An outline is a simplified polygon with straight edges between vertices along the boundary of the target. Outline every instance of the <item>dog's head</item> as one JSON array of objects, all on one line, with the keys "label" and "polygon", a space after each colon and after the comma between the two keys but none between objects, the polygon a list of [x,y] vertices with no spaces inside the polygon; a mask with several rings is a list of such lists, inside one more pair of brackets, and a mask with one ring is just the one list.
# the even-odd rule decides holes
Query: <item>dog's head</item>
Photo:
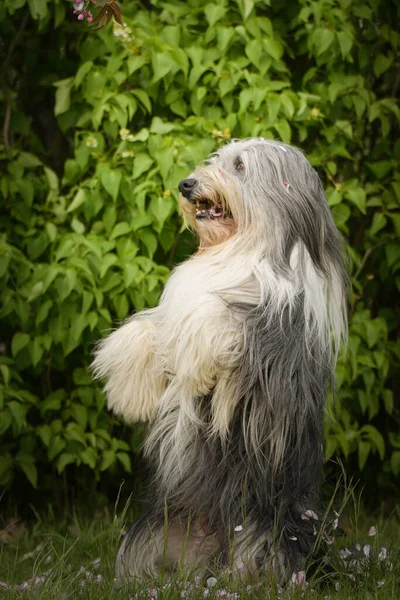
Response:
[{"label": "dog's head", "polygon": [[319,177],[302,153],[297,149],[283,143],[259,138],[251,138],[231,142],[217,151],[201,166],[179,184],[181,207],[186,223],[199,233],[201,246],[216,245],[236,235],[264,247],[268,246],[288,259],[296,241],[303,241],[311,257],[317,261],[328,230],[334,231],[334,226]]}]

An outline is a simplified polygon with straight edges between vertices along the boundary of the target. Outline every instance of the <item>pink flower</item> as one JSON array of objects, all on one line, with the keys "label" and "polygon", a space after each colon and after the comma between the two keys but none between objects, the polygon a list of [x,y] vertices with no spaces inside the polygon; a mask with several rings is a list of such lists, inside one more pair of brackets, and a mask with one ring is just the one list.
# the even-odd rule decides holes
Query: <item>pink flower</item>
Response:
[{"label": "pink flower", "polygon": [[353,553],[347,548],[344,549],[341,549],[339,552],[341,558],[344,560]]},{"label": "pink flower", "polygon": [[368,557],[369,557],[371,549],[371,547],[368,543],[367,545],[364,545],[363,550],[365,556]]},{"label": "pink flower", "polygon": [[378,561],[380,562],[386,560],[388,556],[388,552],[386,548],[384,547],[382,547],[381,550],[378,555]]},{"label": "pink flower", "polygon": [[85,20],[84,19],[85,17],[83,13],[80,13],[77,18],[79,21]]},{"label": "pink flower", "polygon": [[291,581],[292,587],[294,587],[299,586],[303,591],[308,585],[308,584],[306,580],[306,575],[305,571],[300,571],[296,573],[293,573],[291,577]]},{"label": "pink flower", "polygon": [[368,535],[371,536],[375,536],[376,534],[376,529],[373,525],[369,530]]}]

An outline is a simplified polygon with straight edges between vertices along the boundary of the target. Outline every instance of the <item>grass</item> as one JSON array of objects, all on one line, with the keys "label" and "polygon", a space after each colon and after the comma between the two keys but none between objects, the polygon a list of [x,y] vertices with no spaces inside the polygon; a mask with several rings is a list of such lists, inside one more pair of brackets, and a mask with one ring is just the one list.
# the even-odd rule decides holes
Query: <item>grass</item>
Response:
[{"label": "grass", "polygon": [[231,600],[292,600],[300,598],[318,600],[340,600],[346,598],[353,600],[398,600],[400,596],[400,527],[395,519],[376,522],[361,516],[357,506],[340,517],[340,524],[346,532],[344,536],[335,538],[333,543],[322,542],[327,552],[328,572],[319,569],[305,582],[302,573],[294,574],[290,585],[281,591],[268,577],[257,583],[234,583],[217,579],[211,576],[206,580],[183,574],[158,579],[113,591],[115,558],[124,528],[123,517],[107,511],[98,512],[90,519],[75,514],[60,521],[51,513],[45,518],[36,515],[35,522],[28,527],[18,521],[8,521],[0,531],[0,598],[10,600],[32,599],[49,600],[121,600],[177,600],[182,598],[197,600],[205,598]]}]

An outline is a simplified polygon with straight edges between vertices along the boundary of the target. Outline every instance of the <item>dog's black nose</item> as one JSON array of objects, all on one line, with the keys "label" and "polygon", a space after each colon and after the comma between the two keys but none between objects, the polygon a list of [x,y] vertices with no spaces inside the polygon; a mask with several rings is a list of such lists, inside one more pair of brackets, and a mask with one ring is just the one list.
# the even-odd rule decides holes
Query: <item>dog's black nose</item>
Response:
[{"label": "dog's black nose", "polygon": [[183,180],[179,183],[179,190],[186,199],[189,199],[194,189],[195,185],[197,182],[197,180],[192,178],[188,178]]}]

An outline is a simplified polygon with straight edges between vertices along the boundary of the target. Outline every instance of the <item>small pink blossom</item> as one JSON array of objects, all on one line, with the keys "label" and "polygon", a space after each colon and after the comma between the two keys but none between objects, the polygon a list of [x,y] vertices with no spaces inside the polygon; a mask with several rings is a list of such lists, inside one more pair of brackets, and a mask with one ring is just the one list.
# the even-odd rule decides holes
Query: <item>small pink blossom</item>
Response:
[{"label": "small pink blossom", "polygon": [[357,551],[360,551],[361,549],[361,547],[359,543],[357,543],[356,546],[355,545]]},{"label": "small pink blossom", "polygon": [[83,13],[80,13],[77,18],[79,21],[85,20],[84,19],[85,17]]},{"label": "small pink blossom", "polygon": [[306,575],[305,571],[300,571],[296,573],[293,573],[291,577],[291,581],[292,587],[294,587],[299,586],[303,591],[308,585],[308,584],[306,580]]},{"label": "small pink blossom", "polygon": [[363,550],[365,556],[368,557],[369,557],[371,549],[371,546],[369,544],[365,544],[367,545],[364,545]]},{"label": "small pink blossom", "polygon": [[386,560],[388,556],[388,552],[386,548],[384,547],[382,547],[381,550],[378,555],[378,561],[380,562]]},{"label": "small pink blossom", "polygon": [[352,555],[351,551],[347,548],[343,549],[342,548],[339,552],[340,556],[344,561],[347,557]]},{"label": "small pink blossom", "polygon": [[376,529],[373,525],[369,530],[368,535],[371,536],[375,536],[376,534]]}]

